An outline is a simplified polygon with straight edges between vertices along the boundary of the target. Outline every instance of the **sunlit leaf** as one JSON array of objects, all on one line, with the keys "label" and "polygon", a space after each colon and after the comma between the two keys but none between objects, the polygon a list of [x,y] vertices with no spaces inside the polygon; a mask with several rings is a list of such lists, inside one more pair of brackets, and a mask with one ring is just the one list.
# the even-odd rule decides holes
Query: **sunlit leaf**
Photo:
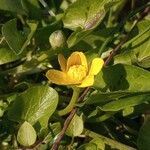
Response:
[{"label": "sunlit leaf", "polygon": [[66,131],[66,134],[69,136],[79,136],[83,131],[83,127],[84,129],[83,124],[82,116],[79,117],[78,115],[75,115],[73,118]]},{"label": "sunlit leaf", "polygon": [[22,94],[18,95],[13,105],[9,111],[9,118],[13,120],[18,122],[23,121],[27,121],[33,125],[37,123],[41,123],[41,126],[46,127],[48,122],[49,117],[53,114],[57,106],[58,102],[58,95],[56,91],[50,87],[42,85],[40,86],[35,86],[30,88]]},{"label": "sunlit leaf", "polygon": [[30,146],[34,144],[36,140],[37,137],[36,132],[30,123],[29,123],[25,121],[20,127],[18,131],[17,138],[18,141],[21,145],[26,146]]}]

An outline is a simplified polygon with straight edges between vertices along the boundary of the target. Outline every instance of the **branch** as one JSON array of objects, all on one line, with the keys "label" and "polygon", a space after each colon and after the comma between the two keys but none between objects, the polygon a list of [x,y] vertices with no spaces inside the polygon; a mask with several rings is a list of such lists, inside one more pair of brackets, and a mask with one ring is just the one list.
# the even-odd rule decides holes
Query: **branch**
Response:
[{"label": "branch", "polygon": [[112,59],[114,55],[115,57],[115,55],[117,52],[127,40],[128,38],[128,33],[121,42],[112,50],[109,56],[105,61],[104,66],[107,66]]},{"label": "branch", "polygon": [[52,150],[57,150],[64,135],[69,125],[77,110],[77,108],[74,108],[71,112],[67,118],[64,123],[64,125],[58,137],[55,141],[51,149]]}]

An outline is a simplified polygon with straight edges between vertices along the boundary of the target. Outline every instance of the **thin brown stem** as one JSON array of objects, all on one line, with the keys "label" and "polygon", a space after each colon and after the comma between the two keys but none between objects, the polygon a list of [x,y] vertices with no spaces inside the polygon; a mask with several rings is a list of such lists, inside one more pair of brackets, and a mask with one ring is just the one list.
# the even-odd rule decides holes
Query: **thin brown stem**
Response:
[{"label": "thin brown stem", "polygon": [[51,149],[52,150],[57,150],[64,135],[69,125],[77,110],[77,108],[74,108],[71,112],[67,118],[64,123],[64,125],[58,137],[55,141]]},{"label": "thin brown stem", "polygon": [[104,66],[107,66],[110,62],[114,56],[117,52],[122,46],[126,41],[128,37],[128,35],[126,35],[124,39],[112,50],[109,56],[105,61]]}]

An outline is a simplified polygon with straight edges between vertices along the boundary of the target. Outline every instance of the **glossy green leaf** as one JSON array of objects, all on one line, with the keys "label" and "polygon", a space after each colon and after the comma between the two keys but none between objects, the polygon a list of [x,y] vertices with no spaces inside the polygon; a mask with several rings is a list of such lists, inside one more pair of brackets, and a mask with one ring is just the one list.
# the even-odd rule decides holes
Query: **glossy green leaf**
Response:
[{"label": "glossy green leaf", "polygon": [[22,6],[26,11],[28,13],[28,17],[33,20],[34,19],[39,20],[42,16],[42,11],[40,7],[40,5],[37,0],[21,0],[22,4]]},{"label": "glossy green leaf", "polygon": [[150,76],[150,72],[141,68],[134,66],[130,65],[126,65],[118,64],[107,68],[103,68],[103,70],[96,76],[95,81],[94,87],[100,89],[106,90],[108,89],[111,91],[125,90],[127,91],[134,92],[138,92],[149,91],[150,89],[150,81],[149,83]]},{"label": "glossy green leaf", "polygon": [[17,21],[18,20],[15,19],[11,20],[5,23],[2,28],[2,33],[6,40],[10,48],[17,54],[23,53],[21,52],[26,48],[30,41],[37,27],[37,22],[27,22],[28,26],[29,24],[30,29],[28,28],[24,29],[24,31],[19,31],[17,28]]},{"label": "glossy green leaf", "polygon": [[123,49],[124,51],[120,54],[116,56],[115,55],[114,61],[115,65],[116,63],[131,64],[136,63],[140,66],[141,66],[145,68],[149,68],[150,66],[150,50],[149,52],[150,46],[150,28],[149,26],[150,22],[149,20],[145,20],[138,23],[137,26],[133,31],[134,34],[138,34],[137,35],[126,43],[124,44]]},{"label": "glossy green leaf", "polygon": [[147,59],[145,58],[150,57],[150,50],[149,52],[150,46],[150,26],[149,28],[150,21],[146,20],[145,21],[139,22],[138,25],[139,33],[143,33],[141,32],[145,31],[145,33],[136,39],[136,40],[132,42],[132,48],[135,49],[136,53],[138,53],[138,56],[137,56],[139,64],[143,59]]},{"label": "glossy green leaf", "polygon": [[[101,22],[104,17],[106,13],[113,4],[118,1],[114,1],[114,2],[107,0],[108,1],[100,0],[96,0],[92,1],[88,0],[77,0],[76,2],[71,5],[70,6],[66,11],[63,21],[65,27],[70,29],[75,30],[70,36],[67,41],[68,47],[72,47],[73,46],[85,37]],[[84,6],[83,4],[84,2]]]},{"label": "glossy green leaf", "polygon": [[20,56],[15,54],[9,47],[1,47],[0,50],[0,65],[7,63],[12,62],[19,59],[20,57]]},{"label": "glossy green leaf", "polygon": [[68,39],[67,42],[69,48],[73,46],[81,40],[92,31],[88,31],[84,30],[85,31],[78,30],[80,31],[76,30],[78,31],[73,32]]},{"label": "glossy green leaf", "polygon": [[79,136],[83,131],[84,128],[83,125],[84,127],[83,123],[82,116],[79,117],[78,115],[75,115],[71,121],[66,131],[66,134],[69,136]]},{"label": "glossy green leaf", "polygon": [[119,142],[114,139],[109,138],[104,136],[100,134],[86,129],[85,135],[88,135],[86,136],[96,139],[94,138],[101,140],[105,143],[106,147],[105,150],[107,149],[110,150],[136,150],[136,149],[124,144]]},{"label": "glossy green leaf", "polygon": [[30,88],[26,91],[19,95],[17,97],[13,105],[10,109],[8,114],[10,119],[15,121],[19,122],[23,120],[27,121],[33,125],[36,123],[40,123],[42,127],[46,127],[48,122],[49,117],[53,114],[56,109],[58,102],[58,95],[56,91],[50,87],[42,85],[40,86],[35,86]]},{"label": "glossy green leaf", "polygon": [[141,128],[139,132],[137,144],[138,148],[138,150],[149,150],[150,144],[150,120],[148,117],[147,119]]},{"label": "glossy green leaf", "polygon": [[123,111],[123,116],[127,116],[133,113],[134,109],[135,108],[128,106],[130,107],[126,107]]},{"label": "glossy green leaf", "polygon": [[41,49],[46,50],[44,49],[48,49],[50,48],[49,37],[53,32],[59,29],[60,29],[61,25],[61,23],[59,22],[55,22],[55,23],[48,25],[44,27],[38,28],[35,34],[35,39],[36,45],[40,47]]},{"label": "glossy green leaf", "polygon": [[49,125],[50,131],[44,139],[44,142],[48,143],[49,142],[53,142],[53,138],[58,136],[61,131],[61,126],[60,122],[56,122],[54,123]]},{"label": "glossy green leaf", "polygon": [[121,99],[110,102],[101,107],[101,110],[106,111],[117,111],[131,107],[133,107],[133,106],[148,102],[149,100],[150,102],[150,94],[145,94],[141,95],[135,96],[130,96],[126,98],[125,96],[125,98],[121,98]]},{"label": "glossy green leaf", "polygon": [[80,146],[77,150],[98,150],[96,144],[92,143],[87,143],[89,144],[84,144]]},{"label": "glossy green leaf", "polygon": [[[107,0],[78,0],[71,5],[70,5],[66,11],[66,12],[63,19],[64,26],[67,28],[75,30],[75,29],[79,28],[87,30],[93,29],[94,28],[101,22],[105,15],[107,11],[113,5],[114,4],[109,2],[113,2],[111,1],[109,0],[105,1]],[[115,2],[117,1],[113,1]]]},{"label": "glossy green leaf", "polygon": [[99,138],[95,138],[89,142],[92,143],[96,144],[98,149],[101,150],[105,150],[105,144],[103,140]]},{"label": "glossy green leaf", "polygon": [[100,108],[104,111],[117,111],[125,109],[128,107],[132,107],[146,102],[149,101],[149,97],[150,85],[149,81],[150,75],[149,71],[133,66],[125,65],[118,64],[107,68],[103,68],[103,71],[98,75],[97,76],[95,82],[95,87],[102,90],[111,90],[110,92],[106,92],[94,91],[87,99],[86,104],[97,104],[103,108]]},{"label": "glossy green leaf", "polygon": [[3,10],[14,12],[20,14],[26,14],[26,12],[23,8],[21,2],[21,0],[0,0],[0,9]]},{"label": "glossy green leaf", "polygon": [[26,146],[30,146],[34,144],[36,140],[37,137],[36,132],[30,123],[29,123],[25,121],[20,127],[18,131],[17,138],[17,140],[21,145]]},{"label": "glossy green leaf", "polygon": [[86,104],[91,105],[89,104],[94,104],[98,103],[100,104],[104,104],[110,101],[121,98],[127,96],[139,94],[138,92],[122,91],[106,92],[101,92],[97,90],[93,92],[88,96],[88,97],[85,103]]}]

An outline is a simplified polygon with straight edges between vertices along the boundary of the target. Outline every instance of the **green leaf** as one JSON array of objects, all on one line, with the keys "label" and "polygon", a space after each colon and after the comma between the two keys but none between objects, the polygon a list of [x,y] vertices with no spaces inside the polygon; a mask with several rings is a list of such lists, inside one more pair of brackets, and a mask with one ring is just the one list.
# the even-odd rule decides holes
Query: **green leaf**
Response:
[{"label": "green leaf", "polygon": [[45,27],[38,28],[35,34],[35,39],[36,45],[40,47],[40,48],[45,50],[46,49],[50,48],[49,40],[49,36],[56,30],[60,29],[61,25],[61,24],[60,22],[56,22],[54,23],[49,25]]},{"label": "green leaf", "polygon": [[69,48],[73,46],[81,40],[92,31],[87,31],[85,30],[81,31],[83,30],[78,30],[74,32],[73,32],[67,40],[67,43]]},{"label": "green leaf", "polygon": [[71,5],[69,7],[66,11],[65,16],[64,14],[63,22],[65,27],[70,29],[75,30],[78,28],[84,29],[87,30],[95,28],[102,20],[104,17],[107,11],[111,7],[113,3],[110,4],[110,0],[105,1],[105,0],[78,0]]},{"label": "green leaf", "polygon": [[104,149],[113,150],[137,150],[127,145],[121,143],[117,141],[115,140],[117,139],[111,139],[104,136],[95,132],[91,131],[86,129],[85,131],[85,135],[87,136],[96,139],[94,138],[102,140],[105,144],[111,146],[109,147],[111,148],[107,147]]},{"label": "green leaf", "polygon": [[60,122],[56,122],[52,124],[50,124],[49,129],[50,127],[50,131],[44,139],[43,142],[48,143],[49,142],[53,142],[54,139],[53,138],[57,136],[58,136],[61,131],[61,126]]},{"label": "green leaf", "polygon": [[0,65],[11,62],[18,60],[20,57],[21,56],[17,55],[12,51],[11,51],[9,47],[1,47],[0,50]]},{"label": "green leaf", "polygon": [[26,146],[30,146],[34,144],[36,140],[37,137],[36,132],[30,123],[29,123],[25,121],[20,127],[17,135],[17,140],[21,145]]},{"label": "green leaf", "polygon": [[149,97],[150,85],[149,80],[150,76],[150,72],[140,68],[134,66],[128,65],[123,65],[119,64],[107,68],[103,68],[103,71],[99,74],[97,76],[95,82],[95,87],[104,91],[109,91],[111,92],[106,92],[94,91],[87,99],[86,104],[97,104],[100,106],[102,106],[101,110],[106,111],[117,111],[125,109],[128,107],[132,107],[140,104],[149,101]]},{"label": "green leaf", "polygon": [[137,55],[138,61],[139,63],[144,59],[148,57],[150,57],[150,50],[149,52],[150,46],[150,26],[149,28],[150,21],[148,20],[144,20],[146,21],[139,22],[138,26],[139,32],[140,33],[142,33],[144,30],[145,32],[142,36],[137,38],[136,40],[132,42],[132,48],[135,49],[136,53],[138,53],[138,57]]},{"label": "green leaf", "polygon": [[137,144],[138,150],[149,150],[150,144],[150,119],[148,118],[145,122],[141,128],[139,132]]},{"label": "green leaf", "polygon": [[3,116],[5,111],[7,110],[8,104],[4,101],[0,100],[0,117],[2,117]]},{"label": "green leaf", "polygon": [[110,102],[101,107],[101,110],[106,111],[117,111],[128,108],[128,107],[132,107],[146,102],[149,101],[150,101],[150,94],[141,94],[143,95],[134,96],[130,96],[126,98],[125,96],[125,98],[121,98],[121,99]]},{"label": "green leaf", "polygon": [[96,144],[92,143],[86,143],[88,144],[84,144],[80,146],[77,150],[98,150]]},{"label": "green leaf", "polygon": [[21,52],[26,48],[30,41],[37,27],[37,22],[27,22],[28,26],[29,24],[30,29],[28,28],[24,29],[23,33],[22,31],[18,31],[17,26],[17,21],[18,20],[15,19],[11,20],[5,23],[2,28],[2,33],[6,40],[10,48],[17,54],[23,53]]},{"label": "green leaf", "polygon": [[95,103],[104,104],[110,101],[120,98],[127,96],[132,95],[138,94],[138,92],[122,91],[107,92],[103,92],[99,91],[95,90],[97,91],[92,92],[88,97],[85,103],[89,105],[92,104],[97,104]]},{"label": "green leaf", "polygon": [[0,9],[3,10],[14,12],[22,15],[26,14],[26,12],[23,8],[21,2],[21,0],[0,0]]},{"label": "green leaf", "polygon": [[[96,49],[96,51],[100,49],[103,44],[105,45],[107,43],[112,39],[114,38],[114,34],[117,33],[118,29],[118,25],[117,27],[109,28],[108,28],[103,25],[100,27],[103,29],[99,30],[86,30],[78,29],[71,34],[67,40],[68,47],[70,47],[74,46],[74,45],[78,48],[81,43],[77,43],[79,42],[83,42],[89,46],[91,46],[90,48],[88,47],[86,48],[85,46],[82,48],[81,49]],[[100,52],[101,51],[100,53],[104,52],[103,51],[101,48]]]},{"label": "green leaf", "polygon": [[150,66],[150,50],[149,52],[150,46],[150,28],[149,26],[150,22],[149,20],[145,20],[138,23],[136,28],[134,29],[132,34],[137,34],[137,35],[133,37],[133,38],[123,45],[123,52],[118,55],[114,57],[114,63],[117,64],[117,63],[130,64],[136,63],[140,66],[147,68],[149,68]]},{"label": "green leaf", "polygon": [[28,17],[33,20],[35,19],[38,20],[42,18],[42,9],[41,9],[38,1],[36,0],[21,0],[23,8],[25,9],[28,14]]},{"label": "green leaf", "polygon": [[103,140],[99,138],[95,138],[89,142],[92,143],[96,144],[98,149],[103,150],[105,150],[105,144]]},{"label": "green leaf", "polygon": [[34,34],[37,28],[38,24],[38,22],[32,21],[27,21],[27,23],[30,29],[30,32],[27,36],[26,40],[22,46],[20,52],[18,53],[21,53],[27,46],[30,42],[30,41]]},{"label": "green leaf", "polygon": [[70,29],[75,30],[70,36],[67,41],[68,47],[72,47],[73,46],[89,34],[102,20],[105,16],[106,13],[112,5],[114,5],[116,1],[112,2],[108,0],[107,1],[101,0],[93,0],[95,1],[87,0],[77,0],[76,2],[71,5],[70,6],[66,11],[65,16],[64,14],[63,22],[65,27]]},{"label": "green leaf", "polygon": [[128,106],[130,107],[126,107],[123,111],[123,116],[127,116],[133,113],[134,109],[135,108]]},{"label": "green leaf", "polygon": [[[107,43],[112,39],[114,38],[114,34],[118,32],[118,28],[119,28],[118,26],[110,28],[106,27],[103,25],[100,26],[101,30],[97,30],[91,31],[93,32],[87,35],[89,36],[84,37],[83,40],[85,42],[91,46],[92,46],[93,49],[97,49],[100,50],[100,48],[101,50],[103,43],[106,47],[108,45],[105,45]],[[101,53],[104,51],[101,51],[100,54],[101,56]]]},{"label": "green leaf", "polygon": [[13,105],[10,109],[8,113],[10,119],[18,122],[23,121],[27,121],[33,125],[39,123],[43,128],[47,126],[48,121],[49,117],[53,114],[56,109],[58,102],[58,95],[56,91],[50,87],[48,86],[43,85],[39,86],[35,86],[30,88],[26,91],[17,96],[17,97]]},{"label": "green leaf", "polygon": [[141,68],[134,66],[130,65],[126,65],[118,64],[107,68],[103,68],[103,70],[96,76],[94,86],[95,88],[100,89],[113,91],[124,90],[132,92],[137,92],[150,91],[150,81],[149,83],[150,76],[150,72]]},{"label": "green leaf", "polygon": [[75,115],[71,121],[66,131],[66,134],[69,136],[78,136],[83,132],[84,126],[83,128],[83,123],[82,116],[79,117],[78,115]]}]

